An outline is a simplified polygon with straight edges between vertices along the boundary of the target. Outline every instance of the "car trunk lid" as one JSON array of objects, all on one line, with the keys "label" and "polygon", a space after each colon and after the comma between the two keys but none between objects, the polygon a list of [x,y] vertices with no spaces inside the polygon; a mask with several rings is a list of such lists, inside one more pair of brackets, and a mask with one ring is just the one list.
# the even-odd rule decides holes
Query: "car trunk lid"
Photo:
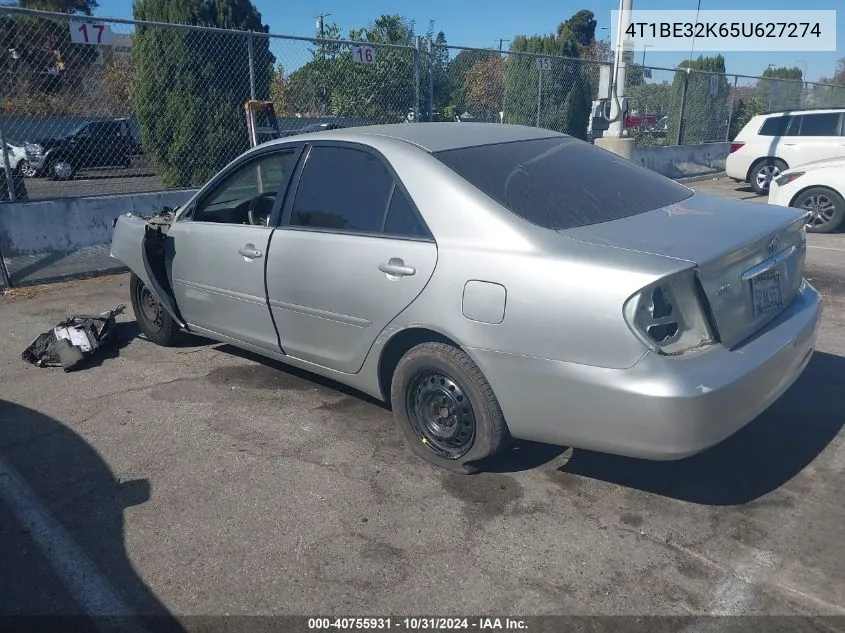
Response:
[{"label": "car trunk lid", "polygon": [[667,207],[617,220],[559,231],[562,235],[579,241],[648,253],[692,262],[721,341],[726,347],[734,347],[748,338],[783,311],[794,299],[802,280],[806,247],[803,213],[791,208],[745,202],[698,193]]}]

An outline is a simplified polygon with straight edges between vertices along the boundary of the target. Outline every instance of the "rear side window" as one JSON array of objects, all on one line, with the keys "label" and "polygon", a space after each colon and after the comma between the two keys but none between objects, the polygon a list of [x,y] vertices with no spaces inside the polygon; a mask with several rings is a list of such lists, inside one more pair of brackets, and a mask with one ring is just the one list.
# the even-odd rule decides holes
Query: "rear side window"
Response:
[{"label": "rear side window", "polygon": [[760,129],[759,135],[764,136],[784,136],[792,118],[791,116],[775,116],[766,119]]},{"label": "rear side window", "polygon": [[801,121],[799,135],[802,136],[839,136],[840,118],[839,113],[821,113],[819,114],[809,114],[800,116]]},{"label": "rear side window", "polygon": [[310,151],[297,189],[289,225],[296,226],[379,233],[381,229],[393,185],[392,177],[378,159],[368,152],[350,148],[314,146]]},{"label": "rear side window", "polygon": [[693,195],[691,190],[649,170],[590,144],[570,137],[549,138],[496,144],[442,151],[433,154],[442,162],[487,195],[517,215],[537,225],[551,229],[564,229],[600,223],[635,215],[676,203]]},{"label": "rear side window", "polygon": [[390,235],[416,237],[429,237],[428,231],[418,218],[408,200],[399,187],[395,187],[391,198],[391,202],[389,207],[384,229],[385,234]]}]

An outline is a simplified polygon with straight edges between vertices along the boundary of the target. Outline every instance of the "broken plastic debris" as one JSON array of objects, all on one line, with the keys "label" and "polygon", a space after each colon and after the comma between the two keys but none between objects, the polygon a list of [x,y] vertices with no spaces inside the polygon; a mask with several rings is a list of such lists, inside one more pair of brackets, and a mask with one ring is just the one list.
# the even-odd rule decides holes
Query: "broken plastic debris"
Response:
[{"label": "broken plastic debris", "polygon": [[22,359],[39,367],[62,367],[65,372],[71,371],[84,359],[97,352],[109,339],[115,324],[115,318],[125,310],[125,306],[121,304],[112,310],[98,315],[76,315],[62,321],[50,330],[39,335],[22,353]]}]

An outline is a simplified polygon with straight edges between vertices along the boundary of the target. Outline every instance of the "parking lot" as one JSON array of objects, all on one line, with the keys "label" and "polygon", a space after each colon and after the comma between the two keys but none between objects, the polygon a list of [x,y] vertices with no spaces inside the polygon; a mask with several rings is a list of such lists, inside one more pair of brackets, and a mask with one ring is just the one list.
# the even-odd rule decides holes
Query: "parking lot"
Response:
[{"label": "parking lot", "polygon": [[[0,615],[115,611],[162,615],[285,614],[392,615],[406,614],[809,615],[845,616],[845,505],[845,433],[845,335],[845,235],[810,235],[806,276],[821,290],[826,303],[816,354],[800,380],[766,412],[731,439],[698,456],[677,462],[648,462],[541,445],[519,444],[479,476],[459,476],[430,468],[403,447],[388,408],[342,386],[223,345],[189,337],[177,348],[161,348],[140,338],[130,309],[120,319],[115,349],[86,370],[67,374],[26,364],[19,356],[30,340],[71,313],[100,313],[128,300],[128,275],[15,290],[0,299],[0,559],[5,580],[0,582]],[[702,191],[763,202],[744,187],[725,179],[691,184]],[[818,630],[845,630],[842,620],[822,621]]]}]

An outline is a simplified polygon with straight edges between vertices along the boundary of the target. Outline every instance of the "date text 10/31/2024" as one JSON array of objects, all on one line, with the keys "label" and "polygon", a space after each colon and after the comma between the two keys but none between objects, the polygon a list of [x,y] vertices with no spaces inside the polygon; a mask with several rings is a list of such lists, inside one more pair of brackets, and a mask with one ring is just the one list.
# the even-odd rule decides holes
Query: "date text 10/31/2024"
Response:
[{"label": "date text 10/31/2024", "polygon": [[308,618],[308,630],[395,630],[418,631],[473,630],[528,630],[527,623],[522,619],[503,617],[452,618],[436,617],[414,617],[396,618],[382,617],[360,618],[355,617],[347,618]]}]

